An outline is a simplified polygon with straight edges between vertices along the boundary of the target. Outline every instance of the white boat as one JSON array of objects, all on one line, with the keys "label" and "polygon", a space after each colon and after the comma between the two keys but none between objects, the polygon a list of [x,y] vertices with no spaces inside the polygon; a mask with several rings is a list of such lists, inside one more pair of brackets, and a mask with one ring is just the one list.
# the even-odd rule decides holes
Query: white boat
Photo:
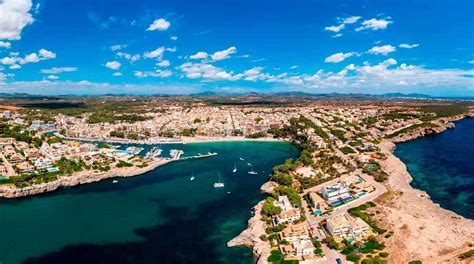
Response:
[{"label": "white boat", "polygon": [[247,163],[248,166],[252,166],[252,164],[251,163]]},{"label": "white boat", "polygon": [[182,154],[184,154],[184,151],[183,150],[173,149],[171,150],[170,151],[170,156],[175,159],[179,159]]},{"label": "white boat", "polygon": [[161,155],[162,151],[163,150],[157,147],[153,147],[150,151],[146,153],[146,157],[151,158],[157,158]]},{"label": "white boat", "polygon": [[237,170],[235,162],[234,164],[234,168],[232,172],[235,173]]},{"label": "white boat", "polygon": [[190,178],[190,179],[192,182],[195,178],[193,174],[193,171]]},{"label": "white boat", "polygon": [[127,152],[131,155],[138,155],[142,150],[143,152],[143,148],[131,146],[131,147],[126,148],[126,152]]},{"label": "white boat", "polygon": [[240,157],[238,158],[242,161],[244,161],[244,158]]},{"label": "white boat", "polygon": [[251,170],[247,173],[253,175],[259,174],[257,172],[253,170],[253,167],[251,167]]},{"label": "white boat", "polygon": [[222,183],[220,175],[219,173],[219,178],[218,182],[214,183],[213,186],[215,188],[223,188],[225,186],[223,182]]},{"label": "white boat", "polygon": [[119,182],[117,180],[113,180],[112,184],[113,182],[114,184]]}]

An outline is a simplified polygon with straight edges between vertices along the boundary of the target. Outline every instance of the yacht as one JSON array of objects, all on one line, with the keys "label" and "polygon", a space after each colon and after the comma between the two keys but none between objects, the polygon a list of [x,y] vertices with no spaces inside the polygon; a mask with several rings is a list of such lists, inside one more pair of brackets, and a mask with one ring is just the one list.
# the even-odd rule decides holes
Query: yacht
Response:
[{"label": "yacht", "polygon": [[223,182],[221,180],[220,173],[218,177],[219,177],[219,178],[218,182],[214,183],[213,186],[215,188],[223,188],[225,186]]},{"label": "yacht", "polygon": [[238,158],[242,161],[244,161],[244,158],[240,157]]},{"label": "yacht", "polygon": [[252,166],[252,164],[251,163],[247,163],[248,166]]},{"label": "yacht", "polygon": [[118,182],[117,180],[113,180],[114,185],[115,183],[119,183]]},{"label": "yacht", "polygon": [[234,164],[234,168],[232,172],[235,173],[237,170],[235,162]]},{"label": "yacht", "polygon": [[184,151],[183,150],[173,149],[171,150],[170,151],[170,156],[175,159],[179,159],[182,154],[184,154]]},{"label": "yacht", "polygon": [[195,178],[193,174],[193,171],[190,178],[190,179],[192,182]]},{"label": "yacht", "polygon": [[253,175],[259,174],[255,171],[254,171],[252,166],[251,165],[251,170],[247,173]]},{"label": "yacht", "polygon": [[131,147],[127,147],[126,149],[126,153],[127,152],[131,155],[138,155],[142,150],[143,152],[143,148],[132,146]]},{"label": "yacht", "polygon": [[151,158],[157,158],[161,155],[162,151],[163,150],[157,147],[153,147],[150,151],[146,153],[146,157]]}]

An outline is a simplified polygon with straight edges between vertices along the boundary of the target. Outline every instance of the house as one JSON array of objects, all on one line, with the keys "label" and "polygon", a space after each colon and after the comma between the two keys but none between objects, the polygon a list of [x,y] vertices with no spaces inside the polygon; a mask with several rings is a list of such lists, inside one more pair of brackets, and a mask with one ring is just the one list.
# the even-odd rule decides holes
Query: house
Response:
[{"label": "house", "polygon": [[23,174],[26,173],[32,173],[34,171],[34,167],[28,162],[25,161],[17,164],[16,163],[16,167],[18,171],[18,172]]},{"label": "house", "polygon": [[10,145],[16,142],[16,139],[14,138],[0,138],[0,146]]},{"label": "house", "polygon": [[315,210],[315,214],[319,215],[323,213],[328,210],[329,206],[328,205],[321,196],[314,192],[309,192],[309,197],[313,204]]},{"label": "house", "polygon": [[294,209],[287,211],[283,211],[279,214],[276,216],[275,216],[273,220],[275,225],[292,222],[299,220],[301,216],[300,210],[296,209]]},{"label": "house", "polygon": [[356,217],[351,216],[345,213],[339,215],[333,216],[327,220],[326,224],[326,228],[331,235],[340,240],[345,239],[349,241],[360,240],[372,234],[370,226],[361,219]]},{"label": "house", "polygon": [[297,241],[303,239],[310,239],[308,230],[305,224],[303,223],[299,223],[301,224],[290,224],[283,230],[279,234],[280,241],[281,240],[285,240],[290,242]]},{"label": "house", "polygon": [[293,207],[289,200],[290,199],[286,196],[279,196],[277,200],[276,202],[275,200],[275,205],[280,207],[281,208],[283,212],[293,210]]},{"label": "house", "polygon": [[334,201],[344,197],[348,195],[348,187],[345,182],[338,182],[333,184],[325,186],[322,188],[321,193],[323,198],[329,201]]}]

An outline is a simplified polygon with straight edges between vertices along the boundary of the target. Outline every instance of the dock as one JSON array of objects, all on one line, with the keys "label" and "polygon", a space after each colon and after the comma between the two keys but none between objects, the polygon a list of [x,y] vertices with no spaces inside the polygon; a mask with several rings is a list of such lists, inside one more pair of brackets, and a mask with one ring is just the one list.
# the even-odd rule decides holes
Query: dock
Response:
[{"label": "dock", "polygon": [[192,159],[205,158],[215,156],[219,154],[216,152],[210,152],[206,154],[200,154],[191,156],[183,157],[182,157],[176,160],[185,160]]}]

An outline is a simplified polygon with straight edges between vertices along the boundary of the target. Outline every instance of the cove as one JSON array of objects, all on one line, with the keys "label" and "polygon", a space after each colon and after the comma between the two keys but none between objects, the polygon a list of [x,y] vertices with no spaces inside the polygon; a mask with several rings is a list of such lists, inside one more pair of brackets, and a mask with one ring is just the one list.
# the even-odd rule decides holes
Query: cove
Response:
[{"label": "cove", "polygon": [[[1,228],[0,251],[0,262],[8,264],[21,263],[253,263],[252,250],[245,248],[227,248],[225,244],[246,228],[247,221],[251,215],[251,209],[263,196],[258,189],[267,179],[274,165],[283,163],[287,158],[296,158],[299,154],[298,147],[282,142],[217,142],[161,146],[166,154],[173,148],[184,149],[185,156],[199,153],[218,152],[217,157],[173,162],[142,175],[129,178],[114,178],[119,181],[114,184],[112,179],[96,183],[67,188],[51,193],[19,199],[0,199],[0,224]],[[218,180],[219,174],[226,186],[217,190],[211,185]],[[251,163],[258,175],[249,175],[247,162]],[[195,176],[195,181],[190,181],[191,172]],[[233,173],[235,163],[238,172]],[[246,161],[240,161],[238,157],[243,157]],[[144,146],[146,151],[151,146]]]}]

